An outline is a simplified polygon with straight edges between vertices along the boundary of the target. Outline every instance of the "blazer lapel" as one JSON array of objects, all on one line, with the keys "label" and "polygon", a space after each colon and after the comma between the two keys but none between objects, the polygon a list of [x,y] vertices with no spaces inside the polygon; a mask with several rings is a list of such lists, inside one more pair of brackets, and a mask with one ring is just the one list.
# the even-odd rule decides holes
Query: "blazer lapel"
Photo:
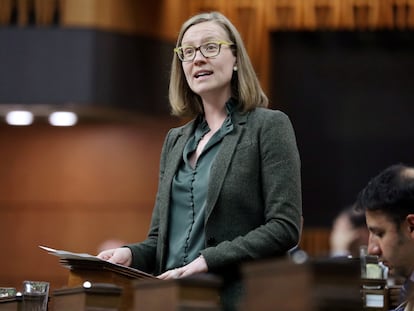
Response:
[{"label": "blazer lapel", "polygon": [[233,117],[234,130],[223,138],[218,154],[217,154],[210,172],[209,188],[208,190],[206,204],[206,217],[205,221],[206,223],[216,203],[219,194],[223,184],[229,166],[231,162],[232,156],[235,151],[241,136],[244,131],[244,126],[242,126],[246,123],[247,115],[249,114],[241,114],[237,112],[234,112]]}]

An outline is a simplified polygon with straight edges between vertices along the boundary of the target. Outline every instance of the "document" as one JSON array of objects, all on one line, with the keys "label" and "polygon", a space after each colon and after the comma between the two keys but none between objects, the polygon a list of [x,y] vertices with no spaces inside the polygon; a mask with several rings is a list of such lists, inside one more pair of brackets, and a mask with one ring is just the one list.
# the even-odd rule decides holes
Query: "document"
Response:
[{"label": "document", "polygon": [[82,270],[107,270],[115,272],[131,278],[142,279],[158,279],[152,275],[136,269],[118,264],[111,263],[105,260],[100,259],[96,256],[85,253],[76,253],[64,250],[59,250],[44,246],[38,246],[42,249],[46,251],[50,254],[59,257],[60,263],[64,266],[73,270],[77,269]]},{"label": "document", "polygon": [[75,253],[63,250],[57,250],[49,247],[43,246],[38,246],[42,249],[46,251],[50,254],[57,256],[64,259],[80,259],[94,261],[101,261],[103,260],[95,256],[85,253]]}]

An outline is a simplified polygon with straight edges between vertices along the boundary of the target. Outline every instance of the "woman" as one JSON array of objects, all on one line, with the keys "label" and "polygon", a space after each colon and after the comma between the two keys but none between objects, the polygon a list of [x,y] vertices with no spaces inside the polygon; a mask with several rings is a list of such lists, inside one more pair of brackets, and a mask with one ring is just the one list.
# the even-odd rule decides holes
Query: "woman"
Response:
[{"label": "woman", "polygon": [[216,12],[196,15],[183,24],[178,38],[172,65],[169,94],[173,115],[193,118],[187,125],[169,130],[163,146],[160,164],[159,185],[149,233],[146,241],[102,252],[98,256],[103,259],[120,264],[131,266],[156,275],[161,279],[177,278],[205,272],[220,274],[224,282],[222,298],[224,310],[233,310],[242,293],[239,268],[241,263],[251,260],[283,255],[299,241],[301,215],[300,161],[293,129],[288,117],[280,111],[267,109],[268,101],[260,86],[239,33],[227,18]]}]

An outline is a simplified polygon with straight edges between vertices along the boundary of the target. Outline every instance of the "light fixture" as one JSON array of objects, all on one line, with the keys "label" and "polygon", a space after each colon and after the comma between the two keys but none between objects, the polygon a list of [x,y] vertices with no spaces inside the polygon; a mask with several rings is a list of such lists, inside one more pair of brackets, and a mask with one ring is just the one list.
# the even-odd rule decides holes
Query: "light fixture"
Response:
[{"label": "light fixture", "polygon": [[58,111],[50,114],[48,119],[50,124],[54,126],[72,126],[76,124],[78,119],[77,115],[76,114],[72,112],[62,111]]},{"label": "light fixture", "polygon": [[6,114],[6,121],[9,125],[26,126],[32,124],[34,118],[32,112],[23,110],[14,110],[16,111],[11,111]]}]

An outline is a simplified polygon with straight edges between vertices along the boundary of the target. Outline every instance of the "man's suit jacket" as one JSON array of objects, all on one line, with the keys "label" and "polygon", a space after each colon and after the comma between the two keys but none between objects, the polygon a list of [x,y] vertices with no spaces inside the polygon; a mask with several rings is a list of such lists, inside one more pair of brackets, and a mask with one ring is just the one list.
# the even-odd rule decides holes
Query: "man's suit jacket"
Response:
[{"label": "man's suit jacket", "polygon": [[[211,169],[205,212],[205,249],[201,251],[207,263],[209,272],[219,272],[245,261],[284,254],[298,243],[301,219],[301,193],[300,160],[293,128],[288,117],[280,111],[261,108],[246,113],[234,112],[232,116],[234,130],[224,137]],[[147,239],[140,243],[128,245],[132,252],[133,258],[131,266],[157,275],[163,272],[168,254],[168,220],[172,181],[182,160],[184,147],[194,131],[196,124],[194,120],[181,127],[172,129],[167,134],[162,150],[160,163],[159,184],[150,228]]]}]

